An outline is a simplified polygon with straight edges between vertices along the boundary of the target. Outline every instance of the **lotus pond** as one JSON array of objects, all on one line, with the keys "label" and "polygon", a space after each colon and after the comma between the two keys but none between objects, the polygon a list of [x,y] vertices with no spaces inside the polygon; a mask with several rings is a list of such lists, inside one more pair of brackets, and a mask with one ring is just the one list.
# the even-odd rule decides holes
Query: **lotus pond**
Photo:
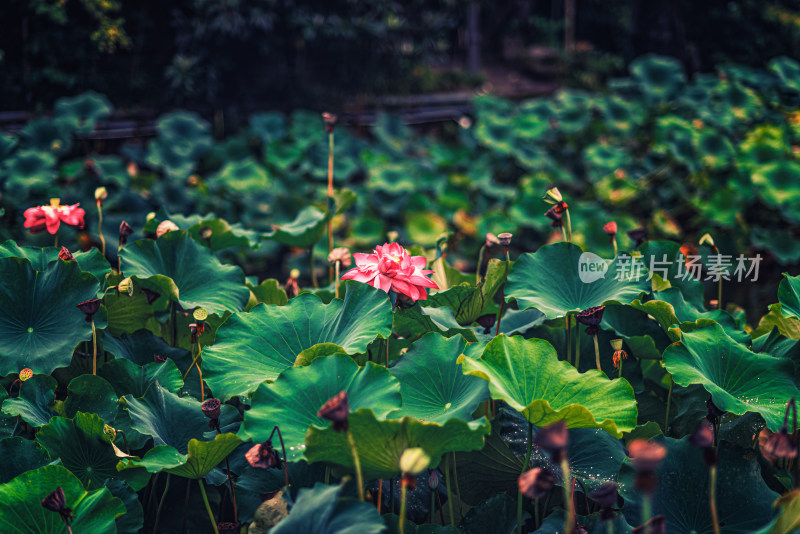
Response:
[{"label": "lotus pond", "polygon": [[[674,60],[652,56],[635,61],[628,79],[615,81],[603,95],[568,92],[520,103],[478,96],[475,116],[424,137],[385,114],[368,133],[348,131],[327,113],[255,114],[241,133],[215,139],[209,122],[182,110],[161,118],[155,138],[117,146],[91,136],[112,110],[104,96],[89,94],[62,100],[53,113],[0,138],[2,207],[0,265],[0,523],[6,532],[56,533],[534,533],[791,533],[800,530],[796,401],[800,396],[800,251],[798,247],[800,64],[780,57],[761,72],[732,65],[689,82]],[[758,302],[744,309],[737,298],[756,286]]]}]

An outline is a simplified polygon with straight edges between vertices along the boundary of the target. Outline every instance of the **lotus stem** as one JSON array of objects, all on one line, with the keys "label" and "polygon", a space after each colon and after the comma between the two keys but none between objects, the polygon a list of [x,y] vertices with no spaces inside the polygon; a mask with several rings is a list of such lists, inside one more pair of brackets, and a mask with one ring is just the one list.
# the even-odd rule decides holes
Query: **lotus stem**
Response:
[{"label": "lotus stem", "polygon": [[455,451],[452,451],[453,467],[453,472],[455,492],[459,508],[459,513],[463,518],[460,495],[461,495],[458,478],[457,469],[457,462],[456,458]]},{"label": "lotus stem", "polygon": [[476,286],[480,283],[481,279],[481,272],[486,248],[485,244],[481,246],[479,253],[477,266],[476,271]]},{"label": "lotus stem", "polygon": [[[437,490],[431,490],[430,507],[429,519],[429,523],[433,524],[434,520],[434,513],[436,505],[436,498]],[[378,512],[380,516],[380,505],[379,507]]]},{"label": "lotus stem", "polygon": [[[327,191],[328,201],[328,208],[330,211],[333,207],[333,197],[334,193],[333,184],[334,143],[334,134],[332,130],[329,134],[329,147],[328,170],[328,187]],[[334,248],[333,229],[333,222],[332,217],[327,221],[328,239],[328,254],[330,254]],[[329,267],[329,278],[334,276],[333,270]],[[338,272],[335,277],[338,279]]]},{"label": "lotus stem", "polygon": [[185,528],[189,501],[190,496],[191,484],[191,479],[187,479],[186,494],[185,498],[181,528],[180,532],[183,533],[185,532]]},{"label": "lotus stem", "polygon": [[158,532],[158,529],[160,522],[161,513],[170,484],[171,474],[168,472],[166,480],[165,487],[158,505],[157,510],[153,531],[154,533]]},{"label": "lotus stem", "polygon": [[401,501],[400,506],[399,525],[399,533],[404,534],[404,527],[406,512],[407,490],[407,485],[405,479],[405,477],[401,477]]},{"label": "lotus stem", "polygon": [[389,351],[389,337],[385,338],[385,352],[386,368],[388,369],[390,364]]},{"label": "lotus stem", "polygon": [[54,237],[54,247],[57,248],[58,248],[58,234],[55,234]]},{"label": "lotus stem", "polygon": [[642,518],[644,529],[644,534],[650,534],[651,531],[649,522],[650,520],[651,510],[650,495],[644,494],[642,502]]},{"label": "lotus stem", "polygon": [[446,456],[445,467],[445,483],[448,490],[448,497],[447,501],[448,507],[448,511],[450,519],[450,524],[454,526],[454,519],[453,496],[451,491],[450,476],[450,460],[449,456]]},{"label": "lotus stem", "polygon": [[618,378],[621,378],[622,376],[622,370],[623,360],[624,359],[620,358],[618,370]]},{"label": "lotus stem", "polygon": [[571,476],[568,461],[566,454],[562,454],[561,463],[562,474],[564,483],[564,496],[566,511],[564,529],[565,534],[573,534],[574,530],[575,516],[574,504],[572,498],[571,484],[570,482]]},{"label": "lotus stem", "polygon": [[[618,253],[618,247],[617,242],[616,235],[617,234],[613,235],[611,239],[613,247],[614,255],[614,257],[616,257]],[[610,526],[613,532],[613,525]]]},{"label": "lotus stem", "polygon": [[204,486],[202,478],[197,479],[199,484],[203,500],[212,525],[213,530],[214,534],[219,534],[216,521],[213,514]]},{"label": "lotus stem", "polygon": [[510,256],[508,246],[504,246],[504,252],[506,259],[504,281],[503,287],[501,289],[501,302],[496,321],[496,327],[495,336],[499,335],[502,315],[504,310],[505,302],[505,286],[507,282],[509,272],[510,262]]},{"label": "lotus stem", "polygon": [[[382,496],[383,480],[381,477],[378,482],[378,487],[377,502],[376,507],[379,517],[381,514]],[[433,492],[431,492],[432,503],[431,506],[431,513],[432,515],[433,503]]]},{"label": "lotus stem", "polygon": [[333,281],[335,288],[335,298],[339,298],[340,273],[340,260],[336,260],[334,269],[335,271]]},{"label": "lotus stem", "polygon": [[719,523],[716,502],[716,484],[717,472],[716,465],[711,465],[709,469],[709,502],[713,526],[714,534],[720,534]]},{"label": "lotus stem", "polygon": [[[670,374],[670,385],[668,393],[666,410],[665,417],[664,430],[664,435],[667,435],[667,431],[669,422],[669,418],[671,399],[672,394],[674,385],[674,382]],[[715,434],[716,436],[716,431]]]},{"label": "lotus stem", "polygon": [[595,352],[596,366],[598,370],[602,372],[602,369],[600,359],[600,353],[597,335],[593,333],[593,339]]},{"label": "lotus stem", "polygon": [[567,232],[566,227],[562,224],[561,228],[562,232],[562,238],[564,242],[568,242]]},{"label": "lotus stem", "polygon": [[170,301],[170,321],[172,329],[172,346],[176,348],[178,343],[177,339],[178,337],[177,330],[177,305],[174,301]]},{"label": "lotus stem", "polygon": [[581,350],[580,346],[581,342],[580,329],[578,321],[576,315],[575,328],[575,343],[574,347],[575,351],[575,358],[574,360],[576,369],[579,369]]},{"label": "lotus stem", "polygon": [[120,429],[115,429],[117,433],[121,434],[123,439],[123,442],[125,447],[126,453],[130,455],[130,450],[126,435],[124,431]]},{"label": "lotus stem", "polygon": [[309,250],[309,262],[310,274],[312,285],[314,289],[318,289],[318,284],[316,276],[314,260],[314,249],[313,244]]},{"label": "lotus stem", "polygon": [[[520,475],[524,474],[527,471],[532,451],[533,429],[532,423],[529,423],[528,428],[528,432],[527,451]],[[522,534],[522,514],[523,496],[521,490],[518,489],[517,504],[517,534]]]},{"label": "lotus stem", "polygon": [[[238,523],[238,510],[236,497],[233,483],[231,475],[231,471],[229,461],[227,455],[225,459],[226,467],[226,472],[231,494],[232,503],[234,512],[234,522]],[[215,427],[218,435],[220,435],[221,431],[220,426],[218,420]]]},{"label": "lotus stem", "polygon": [[571,317],[569,313],[565,316],[566,328],[566,360],[569,364],[571,357],[572,351],[571,346],[572,342],[571,331]]},{"label": "lotus stem", "polygon": [[571,244],[572,236],[571,221],[568,207],[564,211],[563,220],[564,218],[564,226],[566,227],[567,237],[567,241]]},{"label": "lotus stem", "polygon": [[607,521],[607,530],[608,534],[614,534],[614,519],[611,519]]},{"label": "lotus stem", "polygon": [[99,220],[98,231],[99,237],[101,244],[101,251],[103,256],[105,257],[106,251],[106,243],[104,237],[102,228],[103,222],[103,218],[102,201],[97,202]]},{"label": "lotus stem", "polygon": [[363,484],[363,480],[360,461],[354,439],[349,428],[346,431],[347,438],[353,457],[357,480],[359,497],[361,501],[365,501]]},{"label": "lotus stem", "polygon": [[95,324],[93,318],[91,322],[92,332],[93,356],[93,375],[97,375],[97,336]]}]

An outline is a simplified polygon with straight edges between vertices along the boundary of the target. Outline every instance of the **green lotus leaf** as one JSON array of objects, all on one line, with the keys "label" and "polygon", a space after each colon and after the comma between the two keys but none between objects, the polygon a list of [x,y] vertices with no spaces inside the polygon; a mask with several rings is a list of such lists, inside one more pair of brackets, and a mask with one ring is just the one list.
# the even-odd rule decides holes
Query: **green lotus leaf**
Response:
[{"label": "green lotus leaf", "polygon": [[368,188],[372,190],[377,190],[392,195],[401,195],[414,193],[417,189],[418,185],[413,176],[413,172],[408,166],[394,163],[386,163],[369,168],[369,177]]},{"label": "green lotus leaf", "polygon": [[387,338],[391,332],[392,314],[388,294],[366,284],[350,281],[345,283],[346,293],[344,300],[335,299],[326,305],[314,294],[302,294],[294,298],[285,306],[267,306],[261,303],[247,313],[236,313],[219,328],[214,345],[205,349],[203,355],[204,377],[219,398],[228,400],[231,396],[249,394],[262,382],[276,379],[281,372],[295,364],[298,354],[319,343],[331,343],[338,346],[347,354],[364,353],[369,344],[378,337]]},{"label": "green lotus leaf", "polygon": [[251,191],[265,189],[269,186],[269,182],[266,170],[252,158],[244,158],[246,159],[228,161],[220,170],[209,178],[208,183],[211,190],[215,191],[219,194],[231,194],[236,195],[249,194]]},{"label": "green lotus leaf", "polygon": [[[432,266],[434,273],[432,278],[441,288],[431,295],[425,304],[425,313],[431,315],[436,323],[435,311],[430,308],[449,308],[456,320],[458,325],[469,325],[475,322],[480,316],[484,314],[486,309],[494,306],[493,299],[496,293],[505,281],[505,275],[506,263],[496,259],[491,259],[486,268],[486,272],[482,281],[475,285],[473,281],[447,265],[441,259],[434,262]],[[470,282],[463,282],[467,278]]]},{"label": "green lotus leaf", "polygon": [[112,534],[116,532],[115,519],[125,513],[125,508],[120,500],[112,496],[108,489],[102,488],[87,492],[77,478],[64,467],[55,465],[42,467],[22,474],[5,484],[0,485],[0,526],[4,531],[22,534],[60,534],[66,531],[62,518],[56,513],[49,511],[41,505],[41,501],[59,486],[64,490],[66,506],[70,508],[75,517],[71,524],[73,531],[78,533],[99,532]]},{"label": "green lotus leaf", "polygon": [[794,369],[791,361],[755,353],[731,338],[718,323],[710,323],[690,331],[682,324],[681,342],[668,346],[663,355],[663,362],[676,384],[687,386],[691,384],[701,384],[712,396],[714,403],[723,410],[739,415],[752,411],[762,414],[770,430],[777,431],[782,424],[786,405],[792,397],[800,398],[800,392],[792,379]]},{"label": "green lotus leaf", "polygon": [[[470,509],[461,522],[459,527],[464,534],[510,534],[516,530],[517,523],[516,504],[516,499],[507,494],[494,494],[478,505]],[[527,521],[531,516],[525,511],[522,516],[523,522]]]},{"label": "green lotus leaf", "polygon": [[459,335],[448,339],[437,333],[428,333],[414,343],[397,364],[390,369],[391,374],[399,380],[403,404],[399,411],[392,414],[393,417],[410,416],[421,420],[443,424],[452,418],[470,421],[479,404],[488,398],[488,389],[485,381],[475,377],[463,375],[457,361],[467,343]]},{"label": "green lotus leaf", "polygon": [[552,105],[554,109],[554,117],[559,131],[569,134],[576,134],[588,127],[591,119],[591,99],[584,93],[576,91],[564,90],[560,90],[556,96],[552,99]]},{"label": "green lotus leaf", "polygon": [[19,416],[24,421],[34,427],[39,427],[48,423],[51,417],[57,415],[53,408],[55,400],[55,391],[58,385],[56,380],[49,375],[37,374],[21,384],[18,398],[6,398],[2,405],[3,413],[14,416]]},{"label": "green lotus leaf", "polygon": [[694,138],[696,152],[701,154],[700,159],[704,166],[711,169],[716,169],[728,166],[735,157],[736,154],[733,145],[728,138],[721,134],[711,130],[704,130]]},{"label": "green lotus leaf", "polygon": [[777,257],[779,263],[785,265],[795,264],[800,262],[800,243],[792,238],[791,231],[787,228],[765,227],[751,227],[750,237],[752,245],[758,249],[768,250]]},{"label": "green lotus leaf", "polygon": [[[334,150],[334,156],[333,173],[335,182],[347,181],[359,168],[358,164],[359,150],[354,143],[350,142],[344,129],[336,133],[336,140]],[[327,180],[328,172],[329,144],[327,139],[320,141],[311,145],[298,165],[297,172],[319,181]]]},{"label": "green lotus leaf", "polygon": [[[253,248],[257,247],[260,241],[260,234],[256,231],[245,229],[240,223],[230,224],[225,220],[217,217],[212,213],[204,215],[195,215],[185,216],[177,214],[172,214],[162,208],[154,217],[147,222],[143,230],[145,232],[155,233],[157,227],[161,222],[169,220],[175,224],[182,230],[187,230],[196,241],[210,248],[213,252],[233,247],[246,247]],[[211,230],[211,235],[208,239],[201,237],[201,232]]]},{"label": "green lotus leaf", "polygon": [[601,104],[601,110],[606,128],[612,133],[623,135],[630,134],[642,121],[644,117],[643,109],[640,104],[634,101],[624,99],[618,96],[611,96]]},{"label": "green lotus leaf", "polygon": [[30,120],[19,133],[20,141],[26,148],[44,152],[49,152],[56,155],[63,155],[68,154],[72,146],[72,141],[71,136],[73,128],[69,121],[60,119],[53,119],[45,117]]},{"label": "green lotus leaf", "polygon": [[160,384],[155,383],[147,389],[145,396],[138,398],[126,394],[123,399],[131,418],[133,428],[143,434],[152,437],[156,446],[163,445],[169,445],[179,453],[185,454],[187,450],[187,445],[190,440],[201,437],[208,428],[208,420],[203,414],[200,402],[190,398],[180,397],[163,388]]},{"label": "green lotus leaf", "polygon": [[758,325],[751,335],[754,339],[769,333],[773,328],[777,328],[780,334],[792,340],[800,340],[800,321],[795,317],[786,317],[781,313],[781,303],[774,303],[769,306],[769,312],[760,318]]},{"label": "green lotus leaf", "polygon": [[144,511],[138,495],[131,487],[121,480],[116,480],[110,479],[106,481],[105,487],[116,497],[122,501],[126,509],[126,513],[122,516],[116,519],[117,534],[138,534],[143,527],[144,523]]},{"label": "green lotus leaf", "polygon": [[794,491],[788,493],[776,500],[774,507],[781,510],[777,517],[762,528],[752,533],[755,534],[784,534],[795,533],[800,526],[800,492]]},{"label": "green lotus leaf", "polygon": [[251,115],[248,122],[250,129],[261,139],[263,143],[268,144],[274,141],[281,139],[286,136],[286,123],[285,118],[282,114],[275,112],[267,112],[265,113],[258,113]]},{"label": "green lotus leaf", "polygon": [[756,185],[758,193],[763,200],[771,205],[779,207],[797,204],[800,200],[800,167],[800,163],[793,161],[779,161],[762,165],[754,170],[751,181]]},{"label": "green lotus leaf", "polygon": [[294,143],[298,145],[302,150],[306,150],[314,142],[324,135],[324,126],[320,114],[312,111],[299,109],[292,112],[290,119],[290,125],[289,129],[290,135]]},{"label": "green lotus leaf", "polygon": [[338,486],[326,486],[317,482],[313,488],[301,488],[289,514],[270,530],[270,534],[380,534],[385,532],[385,525],[375,507],[346,494],[344,490],[345,484]]},{"label": "green lotus leaf", "polygon": [[[280,425],[289,460],[294,461],[302,458],[306,432],[311,423],[323,428],[327,422],[317,415],[318,410],[331,398],[342,391],[347,391],[351,410],[370,408],[380,420],[401,407],[400,385],[384,367],[368,362],[361,368],[347,355],[335,355],[316,359],[307,367],[289,367],[271,384],[261,384],[253,395],[250,410],[246,411],[241,431],[257,442],[266,441],[275,425]],[[296,394],[300,391],[305,392],[301,397]]]},{"label": "green lotus leaf", "polygon": [[551,130],[550,120],[552,117],[552,111],[548,102],[543,99],[535,98],[521,103],[519,107],[518,112],[513,118],[516,126],[516,134],[519,138],[529,140],[537,140]]},{"label": "green lotus leaf", "polygon": [[193,479],[199,479],[207,475],[241,444],[241,438],[231,433],[217,434],[212,441],[200,441],[192,438],[188,443],[187,454],[181,454],[175,448],[168,445],[161,445],[149,450],[141,460],[137,458],[124,459],[119,467],[123,473],[128,469],[139,467],[145,468],[149,473],[157,473],[162,471],[182,477]]},{"label": "green lotus leaf", "polygon": [[20,436],[5,438],[0,441],[0,457],[7,460],[0,464],[0,484],[5,484],[22,473],[39,468],[50,463],[50,458],[46,451],[40,444],[35,441],[25,439]]},{"label": "green lotus leaf", "polygon": [[739,148],[741,155],[739,158],[740,163],[750,168],[755,168],[759,166],[775,162],[781,161],[789,150],[784,129],[779,126],[766,124],[758,126],[746,134],[744,139],[740,144]]},{"label": "green lotus leaf", "polygon": [[13,151],[17,146],[18,142],[18,138],[12,134],[4,133],[0,135],[0,163],[8,157]]},{"label": "green lotus leaf", "polygon": [[597,179],[601,178],[617,169],[622,167],[629,161],[630,157],[626,150],[622,147],[615,146],[602,143],[598,143],[585,148],[583,155],[583,159],[592,178]]},{"label": "green lotus leaf", "polygon": [[502,116],[481,116],[474,131],[476,139],[484,146],[500,154],[512,155],[514,151],[514,146],[515,124],[511,118]]},{"label": "green lotus leaf", "polygon": [[169,345],[162,339],[155,336],[152,332],[145,330],[139,330],[131,334],[124,334],[118,337],[103,336],[104,349],[119,358],[129,360],[141,367],[155,362],[155,356],[161,356],[173,361],[183,374],[188,370],[192,360],[191,353],[187,350]]},{"label": "green lotus leaf", "polygon": [[118,359],[107,363],[98,369],[98,376],[104,378],[113,389],[117,397],[129,394],[137,398],[145,395],[150,386],[157,382],[165,389],[175,394],[183,385],[182,375],[173,361],[168,359],[164,362],[154,362],[141,366],[124,359]]},{"label": "green lotus leaf", "polygon": [[224,265],[205,248],[194,240],[184,231],[172,231],[155,240],[141,240],[128,245],[121,252],[122,261],[126,275],[154,285],[159,289],[161,296],[177,302],[185,309],[201,307],[212,313],[221,315],[226,311],[243,311],[249,297],[249,291],[244,284],[244,275],[238,266]]},{"label": "green lotus leaf", "polygon": [[[651,511],[653,515],[663,514],[670,532],[713,532],[710,510],[708,506],[709,482],[709,471],[703,461],[703,453],[686,439],[676,440],[659,436],[654,440],[666,447],[668,452],[657,471],[659,483],[655,494],[652,498]],[[716,496],[718,519],[722,532],[753,532],[771,519],[773,515],[772,503],[779,496],[769,488],[762,477],[756,451],[744,449],[722,440],[717,450],[720,468],[717,475]],[[634,488],[635,470],[627,463],[621,469],[619,492],[626,502],[622,510],[629,523],[641,524],[642,494]]]},{"label": "green lotus leaf", "polygon": [[659,100],[667,99],[675,95],[686,82],[686,78],[682,67],[678,59],[652,54],[648,54],[634,60],[629,67],[632,77],[644,94]]},{"label": "green lotus leaf", "polygon": [[[421,447],[431,459],[430,468],[437,468],[444,453],[456,451],[468,451],[482,448],[485,436],[490,432],[490,424],[483,419],[468,423],[458,419],[451,419],[443,425],[437,423],[425,422],[409,417],[391,420],[379,421],[370,409],[361,409],[348,415],[349,428],[357,448],[363,474],[366,479],[390,478],[400,474],[398,462],[406,448]],[[312,424],[306,435],[306,456],[310,462],[327,461],[353,470],[353,459],[350,447],[345,433],[336,431],[331,427],[321,429]]]},{"label": "green lotus leaf", "polygon": [[275,279],[266,279],[256,286],[247,284],[252,293],[254,298],[248,302],[248,306],[245,311],[250,311],[256,304],[263,303],[267,305],[275,305],[282,306],[288,304],[288,297],[284,289],[280,287],[279,282]]},{"label": "green lotus leaf", "polygon": [[[398,335],[406,339],[414,340],[429,332],[436,332],[449,337],[460,333],[469,343],[477,340],[474,332],[471,328],[461,326],[455,317],[451,308],[447,304],[437,308],[423,307],[417,303],[413,307],[397,309],[393,316],[393,331]],[[464,298],[465,292],[457,288],[453,293],[445,291],[448,301],[454,294]]]},{"label": "green lotus leaf", "polygon": [[106,96],[93,91],[88,91],[73,97],[60,98],[56,101],[55,108],[55,117],[66,120],[81,133],[91,133],[94,128],[96,123],[103,120],[109,116],[113,108]]},{"label": "green lotus leaf", "polygon": [[582,282],[580,269],[588,265],[579,261],[583,253],[580,247],[567,243],[557,243],[539,248],[537,252],[523,254],[511,268],[505,292],[507,298],[517,299],[520,309],[535,308],[544,313],[548,319],[562,317],[568,314],[612,301],[616,302],[629,303],[648,290],[649,285],[644,275],[635,278],[630,256],[619,255],[605,268],[605,276],[588,283]]},{"label": "green lotus leaf", "polygon": [[4,161],[2,166],[3,174],[6,178],[5,189],[21,202],[29,197],[30,193],[34,191],[44,191],[48,189],[57,173],[55,166],[56,159],[53,155],[46,151],[23,149],[18,151]]},{"label": "green lotus leaf", "polygon": [[421,246],[433,246],[447,229],[447,221],[436,213],[429,212],[425,213],[419,212],[408,215],[406,219],[406,229],[411,241]]},{"label": "green lotus leaf", "polygon": [[68,395],[64,405],[64,415],[69,418],[74,418],[78,412],[91,413],[98,415],[104,422],[110,424],[114,421],[118,410],[118,398],[112,385],[107,381],[99,376],[89,375],[81,375],[70,381],[68,388]]},{"label": "green lotus leaf", "polygon": [[[13,239],[0,244],[0,258],[6,257],[27,258],[36,271],[44,271],[47,265],[57,260],[60,249],[53,247],[42,248],[36,247],[20,247]],[[98,249],[93,248],[86,252],[78,251],[73,254],[82,271],[91,273],[99,280],[103,280],[111,271],[110,265]]]},{"label": "green lotus leaf", "polygon": [[783,87],[795,92],[800,92],[800,64],[794,59],[785,56],[781,56],[771,60],[768,65],[768,69],[774,73],[783,85]]},{"label": "green lotus leaf", "polygon": [[385,146],[398,153],[402,153],[408,145],[412,137],[412,132],[410,128],[403,123],[402,117],[395,115],[384,113],[379,113],[376,118],[374,127],[372,132]]},{"label": "green lotus leaf", "polygon": [[567,362],[559,360],[555,349],[545,341],[537,339],[526,340],[518,336],[508,337],[501,335],[489,342],[480,359],[461,357],[463,373],[480,377],[488,381],[492,398],[504,401],[538,427],[564,420],[570,428],[603,428],[615,437],[621,437],[622,433],[633,429],[636,425],[637,412],[633,389],[625,379],[608,380],[602,372],[590,370],[582,374]]},{"label": "green lotus leaf", "polygon": [[48,424],[41,427],[36,435],[36,441],[42,444],[53,458],[60,458],[62,464],[72,472],[86,488],[101,488],[107,478],[120,478],[130,483],[134,489],[141,489],[150,477],[137,470],[119,474],[116,468],[119,459],[108,435],[104,433],[105,424],[99,416],[79,412],[74,419],[59,417],[52,418]]},{"label": "green lotus leaf", "polygon": [[648,269],[653,277],[657,276],[662,280],[669,282],[670,287],[677,288],[683,295],[684,300],[690,303],[698,309],[702,309],[704,305],[704,294],[703,283],[692,276],[684,276],[687,272],[685,265],[685,258],[680,250],[680,245],[672,241],[648,241],[639,247],[642,254],[642,261]]},{"label": "green lotus leaf", "polygon": [[6,375],[29,367],[36,373],[50,374],[55,368],[69,366],[74,348],[81,342],[91,337],[91,325],[85,321],[85,315],[75,306],[80,302],[93,298],[99,286],[98,280],[93,275],[81,271],[78,263],[58,261],[49,264],[41,271],[35,271],[28,260],[17,258],[0,258],[0,280],[8,282],[0,288],[0,375]]},{"label": "green lotus leaf", "polygon": [[152,330],[158,331],[159,327],[153,306],[148,302],[147,297],[143,291],[139,291],[132,295],[122,292],[118,293],[112,290],[106,292],[103,296],[103,301],[107,314],[107,324],[105,330],[110,336],[121,336],[125,334],[132,334],[146,327]]},{"label": "green lotus leaf", "polygon": [[784,316],[789,317],[794,317],[800,319],[800,276],[790,276],[784,272],[784,277],[779,284],[778,295],[778,299],[781,305],[781,311]]},{"label": "green lotus leaf", "polygon": [[332,215],[330,212],[324,212],[313,206],[307,206],[298,213],[294,220],[288,223],[273,226],[272,232],[265,234],[265,237],[273,240],[285,245],[300,248],[309,249],[319,241],[323,235],[328,221]]}]

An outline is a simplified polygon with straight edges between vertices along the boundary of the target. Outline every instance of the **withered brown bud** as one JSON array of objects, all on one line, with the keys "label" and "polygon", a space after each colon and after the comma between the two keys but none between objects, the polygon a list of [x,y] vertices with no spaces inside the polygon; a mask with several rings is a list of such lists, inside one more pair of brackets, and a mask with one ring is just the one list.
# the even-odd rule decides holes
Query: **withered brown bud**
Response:
[{"label": "withered brown bud", "polygon": [[126,221],[122,221],[119,228],[119,245],[123,246],[127,243],[128,237],[132,235],[134,231],[130,225]]},{"label": "withered brown bud", "polygon": [[606,509],[614,508],[617,503],[618,485],[614,482],[608,482],[601,485],[589,493],[589,497],[598,504],[601,508]]},{"label": "withered brown bud", "polygon": [[796,444],[792,436],[788,431],[788,428],[785,424],[779,431],[774,433],[769,437],[761,448],[762,452],[774,458],[787,459],[792,459],[796,458],[798,453]]},{"label": "withered brown bud", "polygon": [[485,246],[488,250],[495,246],[499,246],[500,244],[500,240],[495,234],[489,233],[486,234]]},{"label": "withered brown bud", "polygon": [[568,209],[568,205],[565,201],[561,201],[554,204],[553,208],[556,212],[556,213],[560,214],[567,210]]},{"label": "withered brown bud", "polygon": [[100,299],[91,299],[77,304],[77,306],[86,316],[86,321],[90,323],[93,319],[94,314],[96,314],[100,307],[102,300]]},{"label": "withered brown bud", "polygon": [[704,463],[709,466],[716,465],[717,461],[717,455],[714,446],[715,440],[714,431],[714,427],[707,419],[703,419],[689,438],[689,442],[703,450]]},{"label": "withered brown bud", "polygon": [[282,467],[281,459],[277,452],[273,447],[271,441],[267,441],[262,443],[254,445],[245,455],[247,462],[253,467],[266,469]]},{"label": "withered brown bud", "polygon": [[61,516],[65,523],[69,524],[70,520],[75,517],[72,513],[71,509],[66,506],[66,498],[62,487],[58,486],[54,491],[49,494],[41,501],[41,505],[48,510],[57,513]]},{"label": "withered brown bud", "polygon": [[566,423],[563,421],[559,421],[550,425],[538,429],[534,438],[534,444],[541,449],[551,454],[561,454],[567,448],[569,437]]},{"label": "withered brown bud", "polygon": [[342,391],[330,399],[323,405],[317,413],[318,416],[332,422],[333,429],[337,432],[347,430],[348,416],[350,411],[349,400],[346,391]]},{"label": "withered brown bud", "polygon": [[334,130],[338,119],[337,115],[325,111],[322,115],[323,122],[325,126],[326,133],[332,133]]},{"label": "withered brown bud", "polygon": [[548,210],[545,214],[552,221],[550,225],[554,228],[562,227],[563,225],[562,215],[557,210],[555,205]]},{"label": "withered brown bud", "polygon": [[663,460],[667,453],[667,449],[662,445],[655,442],[642,439],[634,439],[628,446],[629,455],[633,466],[637,471],[655,471]]},{"label": "withered brown bud", "polygon": [[65,261],[76,261],[73,255],[66,247],[62,246],[60,251],[58,255],[58,258]]},{"label": "withered brown bud", "polygon": [[619,369],[621,361],[626,360],[628,356],[627,352],[623,350],[618,350],[613,353],[612,358],[615,369]]},{"label": "withered brown bud", "polygon": [[647,240],[647,232],[646,228],[640,228],[634,229],[627,232],[627,236],[635,242],[635,246],[637,247],[642,244]]},{"label": "withered brown bud", "polygon": [[718,418],[722,416],[726,411],[722,410],[715,405],[711,397],[709,397],[706,402],[708,416]]},{"label": "withered brown bud", "polygon": [[401,484],[405,485],[409,490],[414,490],[416,487],[416,475],[407,472],[402,474],[401,480]]},{"label": "withered brown bud", "polygon": [[530,499],[536,499],[544,497],[553,487],[556,481],[555,475],[547,469],[537,467],[527,471],[518,477],[518,483],[519,491],[525,496]]},{"label": "withered brown bud", "polygon": [[600,331],[598,326],[602,321],[605,306],[595,306],[579,312],[576,316],[578,322],[587,326],[586,333],[590,335],[595,335]]}]

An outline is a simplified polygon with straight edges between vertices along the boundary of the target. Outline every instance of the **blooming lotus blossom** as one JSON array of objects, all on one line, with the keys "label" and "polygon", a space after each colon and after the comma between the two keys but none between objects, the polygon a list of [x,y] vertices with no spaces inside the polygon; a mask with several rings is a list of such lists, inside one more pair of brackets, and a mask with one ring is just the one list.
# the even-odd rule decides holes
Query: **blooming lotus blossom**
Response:
[{"label": "blooming lotus blossom", "polygon": [[366,283],[387,292],[393,291],[408,297],[413,301],[422,300],[427,300],[426,288],[438,289],[436,283],[426,277],[434,271],[425,269],[427,261],[424,256],[412,256],[399,243],[387,243],[376,248],[373,254],[353,253],[357,267],[349,271],[342,276],[342,280],[350,279]]},{"label": "blooming lotus blossom", "polygon": [[67,206],[60,205],[60,199],[52,198],[49,205],[33,207],[28,209],[24,212],[25,220],[24,227],[29,229],[33,234],[42,232],[46,229],[51,234],[56,234],[62,221],[66,224],[83,228],[85,212],[78,204]]}]

